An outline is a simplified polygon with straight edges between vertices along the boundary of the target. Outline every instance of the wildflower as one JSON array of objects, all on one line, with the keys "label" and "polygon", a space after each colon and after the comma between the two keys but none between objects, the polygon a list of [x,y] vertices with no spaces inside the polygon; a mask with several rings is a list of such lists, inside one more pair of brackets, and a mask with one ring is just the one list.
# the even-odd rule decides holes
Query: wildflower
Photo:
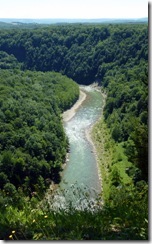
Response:
[{"label": "wildflower", "polygon": [[12,234],[15,234],[15,230],[14,231],[13,229]]},{"label": "wildflower", "polygon": [[9,238],[12,239],[14,237],[11,235],[9,235]]},{"label": "wildflower", "polygon": [[46,216],[45,214],[44,218],[48,218],[47,214]]},{"label": "wildflower", "polygon": [[35,219],[33,219],[33,224],[35,221]]}]

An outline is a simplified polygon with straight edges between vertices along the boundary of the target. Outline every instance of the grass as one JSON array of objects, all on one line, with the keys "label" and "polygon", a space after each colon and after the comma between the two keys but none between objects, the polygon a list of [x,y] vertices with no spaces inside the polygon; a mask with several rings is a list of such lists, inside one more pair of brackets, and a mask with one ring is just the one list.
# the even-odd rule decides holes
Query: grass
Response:
[{"label": "grass", "polygon": [[[146,216],[145,218],[147,209],[144,209],[145,204],[144,199],[145,195],[143,190],[141,197],[134,189],[130,189],[129,194],[126,194],[129,189],[114,189],[113,193],[114,195],[113,200],[108,202],[108,204],[102,205],[98,209],[91,210],[87,208],[82,211],[74,208],[69,204],[66,209],[59,209],[56,211],[50,208],[47,201],[40,205],[39,200],[35,206],[31,206],[31,200],[23,199],[24,203],[24,208],[20,210],[14,206],[7,206],[5,210],[0,213],[1,229],[0,238],[6,240],[79,240],[144,240],[148,238],[147,228],[148,222]],[[32,199],[32,201],[36,202],[36,199]],[[100,204],[100,198],[98,202]]]},{"label": "grass", "polygon": [[121,177],[123,185],[124,184],[128,184],[132,182],[132,178],[126,173],[126,169],[133,166],[133,164],[132,163],[128,161],[127,157],[124,153],[124,149],[122,143],[120,143],[115,146],[114,158],[112,162],[112,164],[113,164],[111,168],[116,168],[116,169],[119,173],[120,177]]},{"label": "grass", "polygon": [[126,185],[132,183],[132,178],[126,173],[126,169],[132,166],[132,163],[128,161],[127,157],[124,153],[123,145],[122,143],[116,144],[112,139],[110,135],[109,129],[107,127],[102,118],[95,126],[92,131],[92,137],[96,147],[98,159],[99,159],[98,162],[101,173],[103,193],[104,199],[108,199],[110,194],[111,190],[110,190],[112,182],[113,172],[117,172],[120,178],[123,185]]},{"label": "grass", "polygon": [[102,182],[102,186],[103,194],[104,199],[107,199],[109,196],[109,181],[110,169],[113,156],[113,150],[112,143],[110,139],[110,136],[106,127],[102,119],[101,120],[97,122],[95,126],[93,128],[91,135],[95,145],[97,154],[98,161],[98,165],[101,173]]},{"label": "grass", "polygon": [[38,198],[35,196],[30,199],[28,198],[22,198],[22,209],[14,205],[4,205],[0,212],[0,238],[4,240],[78,240],[148,240],[148,234],[147,199],[147,187],[140,188],[139,191],[131,185],[130,186],[119,188],[113,187],[111,190],[111,197],[102,205],[102,198],[99,196],[94,206],[87,196],[83,196],[88,203],[89,208],[87,207],[82,210],[80,209],[74,208],[70,202],[65,208],[59,208],[55,210],[51,208],[47,198],[40,202]]}]

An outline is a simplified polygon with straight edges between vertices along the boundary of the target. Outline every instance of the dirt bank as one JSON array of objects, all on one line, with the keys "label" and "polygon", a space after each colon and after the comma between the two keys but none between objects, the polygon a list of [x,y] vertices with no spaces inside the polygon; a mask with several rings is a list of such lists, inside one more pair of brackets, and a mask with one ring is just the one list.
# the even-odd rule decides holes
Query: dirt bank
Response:
[{"label": "dirt bank", "polygon": [[63,121],[66,122],[68,121],[75,115],[76,111],[81,105],[86,98],[87,94],[86,96],[86,93],[81,90],[80,89],[80,94],[79,98],[75,104],[68,110],[65,111],[62,115]]}]

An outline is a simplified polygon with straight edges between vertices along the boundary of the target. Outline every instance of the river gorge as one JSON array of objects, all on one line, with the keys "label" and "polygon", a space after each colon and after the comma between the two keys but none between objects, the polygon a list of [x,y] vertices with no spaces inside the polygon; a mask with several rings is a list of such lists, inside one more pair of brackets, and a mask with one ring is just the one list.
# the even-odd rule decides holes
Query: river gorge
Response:
[{"label": "river gorge", "polygon": [[101,181],[99,176],[99,172],[97,163],[97,159],[94,151],[93,144],[90,138],[90,129],[101,116],[103,108],[104,100],[103,96],[99,87],[87,86],[80,86],[80,91],[84,93],[84,95],[78,107],[73,115],[66,119],[65,115],[64,122],[64,128],[69,140],[69,153],[67,159],[66,165],[62,173],[62,179],[58,189],[60,192],[64,192],[64,197],[57,194],[55,198],[58,203],[64,202],[68,199],[78,204],[79,201],[84,192],[87,192],[91,198],[95,198],[101,191]]},{"label": "river gorge", "polygon": [[53,205],[55,207],[61,206],[64,207],[68,201],[73,202],[75,206],[85,205],[86,201],[84,196],[86,193],[89,199],[95,199],[97,195],[101,192],[101,184],[100,173],[99,171],[93,143],[90,134],[90,130],[97,120],[102,116],[102,112],[104,103],[104,98],[100,88],[95,86],[80,86],[80,97],[78,103],[73,106],[71,110],[67,111],[63,114],[63,123],[65,131],[69,141],[69,152],[67,156],[66,164],[63,170],[60,184],[54,196]]}]

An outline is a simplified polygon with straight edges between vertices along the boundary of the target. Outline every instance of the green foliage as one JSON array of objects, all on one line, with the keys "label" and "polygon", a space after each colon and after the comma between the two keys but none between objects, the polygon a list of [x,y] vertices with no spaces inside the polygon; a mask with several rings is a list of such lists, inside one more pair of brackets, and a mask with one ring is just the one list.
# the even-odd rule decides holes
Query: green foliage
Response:
[{"label": "green foliage", "polygon": [[148,37],[147,33],[148,31],[147,24],[132,24],[104,25],[106,24],[98,25],[84,25],[76,24],[74,25],[63,25],[44,27],[38,27],[34,29],[29,29],[1,30],[0,33],[0,50],[9,54],[13,54],[25,69],[48,71],[55,71],[63,73],[70,77],[79,83],[87,84],[91,83],[96,79],[104,80],[106,84],[107,74],[112,68],[113,76],[116,68],[121,66],[124,69],[133,67],[135,63],[139,65],[139,60],[148,60]]},{"label": "green foliage", "polygon": [[[147,143],[141,151],[141,146],[145,143],[147,135],[148,111],[148,28],[147,23],[143,24],[122,24],[82,25],[78,24],[72,25],[64,25],[44,27],[43,26],[28,30],[24,28],[12,30],[0,30],[0,52],[3,65],[0,67],[5,68],[10,67],[14,68],[15,59],[19,61],[22,69],[26,69],[46,71],[58,71],[72,78],[77,82],[83,84],[88,84],[96,80],[105,87],[108,93],[106,104],[104,111],[106,122],[111,130],[112,137],[117,142],[132,140],[135,146],[135,150],[138,154],[135,160],[132,156],[132,161],[141,168],[145,181],[148,177],[147,172],[148,165],[147,160]],[[61,109],[68,108],[76,99],[72,95],[69,97],[64,96],[61,89],[58,93],[60,97],[58,100]],[[137,143],[134,134],[136,127],[141,128],[140,134],[145,133],[145,138],[140,138],[141,144]],[[0,115],[5,116],[7,121],[12,120],[14,115],[8,109]],[[33,125],[33,115],[28,120],[28,125]],[[13,121],[17,126],[21,126],[20,121]],[[33,102],[29,101],[30,107],[35,106]],[[135,125],[134,118],[138,118],[138,122]],[[49,89],[47,94],[52,96]],[[6,140],[3,134],[1,139]],[[43,129],[42,123],[38,125]],[[146,126],[144,133],[142,127]],[[63,84],[63,89],[66,89]],[[146,156],[145,160],[142,159]]]},{"label": "green foliage", "polygon": [[9,55],[8,53],[1,51],[0,52],[0,68],[3,69],[13,69],[20,68],[20,63],[19,65],[18,61],[13,54]]},{"label": "green foliage", "polygon": [[[27,29],[27,27],[8,30],[4,28],[0,30],[0,172],[0,199],[1,209],[0,213],[1,239],[30,240],[148,240],[148,234],[148,176],[148,28],[147,24],[85,25],[63,25],[44,27],[43,26]],[[82,211],[74,209],[69,204],[68,211],[61,209],[57,212],[48,208],[46,202],[43,209],[40,202],[47,187],[53,181],[57,184],[60,180],[60,171],[65,158],[68,142],[63,129],[60,113],[72,106],[77,99],[79,94],[78,86],[70,79],[63,75],[47,71],[56,71],[66,75],[81,84],[89,84],[97,80],[106,91],[107,95],[104,111],[105,122],[99,122],[93,131],[99,156],[102,175],[102,198],[104,205],[99,199],[98,203],[101,208],[92,212],[87,209]],[[33,71],[24,71],[28,69]]]},{"label": "green foliage", "polygon": [[[37,197],[33,196],[30,200],[26,198],[22,198],[22,209],[18,210],[16,206],[5,205],[3,213],[0,213],[1,221],[1,229],[0,238],[6,240],[81,240],[147,240],[148,236],[147,227],[148,227],[147,210],[147,186],[142,183],[137,190],[130,185],[130,187],[114,188],[112,190],[110,200],[103,205],[101,203],[101,198],[97,199],[97,205],[91,208],[85,208],[82,210],[72,207],[71,202],[66,208],[66,210],[61,208],[57,210],[50,209],[48,202],[44,201],[39,204]],[[85,201],[89,204],[89,198],[85,197]]]},{"label": "green foliage", "polygon": [[[111,131],[112,136],[116,142],[127,141],[131,139],[134,143],[136,152],[138,152],[137,159],[133,162],[138,165],[144,173],[143,174],[144,179],[148,179],[147,170],[148,166],[147,159],[147,145],[140,151],[141,146],[147,139],[143,138],[141,144],[137,143],[134,134],[136,127],[141,128],[140,134],[143,133],[143,126],[147,127],[148,119],[148,28],[147,23],[143,24],[139,24],[91,25],[64,25],[44,27],[26,30],[24,28],[12,30],[0,30],[0,50],[3,63],[8,58],[13,68],[14,63],[13,59],[15,58],[22,64],[22,68],[26,69],[46,71],[57,71],[70,77],[79,83],[88,84],[96,80],[107,89],[108,94],[104,113],[106,121]],[[71,105],[75,97],[70,96],[67,101],[61,89],[59,103],[62,110]],[[7,121],[12,120],[13,115],[8,109],[0,116],[5,116]],[[34,123],[32,116],[28,120],[28,126]],[[16,126],[21,126],[20,121],[15,121]],[[135,126],[134,117],[138,118],[138,122]],[[6,139],[2,134],[2,138],[5,142]],[[31,102],[30,107],[35,105]],[[5,65],[1,68],[7,68]],[[145,160],[142,159],[146,156]]]},{"label": "green foliage", "polygon": [[[35,190],[44,191],[48,185],[46,178],[48,182],[52,180],[55,182],[59,182],[59,172],[65,159],[67,149],[68,145],[66,136],[62,124],[60,113],[73,105],[79,95],[79,89],[76,83],[66,77],[56,73],[46,72],[48,73],[15,70],[1,70],[0,75],[1,97],[0,136],[0,149],[1,155],[0,160],[1,180],[1,190],[7,186],[4,184],[13,184],[16,188],[23,186],[25,193],[30,194],[28,193]],[[42,187],[37,187],[38,185]]]},{"label": "green foliage", "polygon": [[[116,144],[112,138],[111,139],[110,130],[103,119],[94,126],[92,135],[97,149],[97,153],[99,160],[99,165],[102,175],[102,198],[104,199],[105,217],[106,213],[110,214],[109,224],[112,228],[112,232],[111,229],[108,234],[108,238],[120,240],[131,240],[148,239],[148,185],[143,179],[141,172],[134,163],[129,162],[127,157],[122,143]],[[142,226],[140,225],[142,221]]]}]

